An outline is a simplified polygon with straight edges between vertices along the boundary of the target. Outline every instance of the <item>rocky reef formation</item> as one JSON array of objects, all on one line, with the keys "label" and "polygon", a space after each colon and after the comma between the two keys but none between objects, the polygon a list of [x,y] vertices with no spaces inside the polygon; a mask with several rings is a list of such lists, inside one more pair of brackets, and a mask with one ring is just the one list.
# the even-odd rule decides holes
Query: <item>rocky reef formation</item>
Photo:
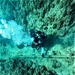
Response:
[{"label": "rocky reef formation", "polygon": [[[74,51],[75,41],[74,43],[75,39],[75,0],[0,0],[0,18],[3,18],[9,21],[10,20],[14,20],[19,24],[23,26],[23,30],[29,33],[30,30],[33,29],[36,31],[37,30],[39,30],[43,32],[47,35],[47,38],[45,44],[46,57],[44,58],[42,58],[40,54],[40,50],[36,50],[38,49],[27,46],[29,47],[24,47],[23,49],[19,49],[15,46],[13,44],[10,40],[5,39],[0,36],[0,74],[3,75],[7,75],[9,74],[14,75],[18,74],[19,75],[39,75],[74,75],[75,73],[74,69],[75,67],[74,63],[75,55],[75,49]],[[7,67],[4,66],[8,66],[8,70]],[[19,57],[22,56],[21,58]],[[23,59],[26,58],[25,60]],[[14,64],[14,68],[13,66]],[[17,57],[19,58],[16,58]],[[27,71],[29,72],[26,72]],[[24,73],[25,72],[27,73]]]}]

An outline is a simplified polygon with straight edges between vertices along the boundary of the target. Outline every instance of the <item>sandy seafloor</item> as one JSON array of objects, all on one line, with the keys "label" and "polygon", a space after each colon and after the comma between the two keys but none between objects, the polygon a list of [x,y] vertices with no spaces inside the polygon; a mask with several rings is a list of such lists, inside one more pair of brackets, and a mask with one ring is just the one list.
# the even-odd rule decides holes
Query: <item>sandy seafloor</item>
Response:
[{"label": "sandy seafloor", "polygon": [[0,18],[3,18],[7,20],[13,20],[17,22],[17,24],[18,24],[22,25],[25,32],[29,32],[31,29],[38,30],[39,30],[43,32],[47,35],[47,39],[46,41],[45,48],[46,54],[44,58],[41,55],[40,50],[35,49],[37,48],[32,48],[31,46],[27,46],[21,49],[20,49],[15,45],[12,42],[12,40],[8,40],[4,38],[0,35],[0,75],[75,75],[75,0],[0,0]]}]

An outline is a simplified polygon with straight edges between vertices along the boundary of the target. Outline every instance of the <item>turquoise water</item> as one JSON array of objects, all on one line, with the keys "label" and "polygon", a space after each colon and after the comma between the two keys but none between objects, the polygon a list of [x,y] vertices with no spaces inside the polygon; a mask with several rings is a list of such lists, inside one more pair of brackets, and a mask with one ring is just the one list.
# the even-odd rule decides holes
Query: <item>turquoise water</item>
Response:
[{"label": "turquoise water", "polygon": [[[8,35],[9,34],[11,35],[12,29],[12,26],[15,34],[14,38],[13,40],[11,36],[10,36],[11,38],[9,39],[2,36],[3,32],[1,35],[1,29],[3,30],[1,27],[0,30],[0,75],[74,75],[75,72],[74,69],[75,52],[74,48],[75,24],[75,1],[73,0],[52,0],[0,0],[0,20],[2,19],[6,19],[6,23],[4,24],[9,24],[9,26],[10,32],[6,34]],[[33,30],[33,33],[39,31],[44,32],[46,36],[43,47],[44,49],[45,55],[43,58],[41,54],[42,51],[40,50],[42,49],[37,46],[33,48],[31,44],[32,42],[31,43],[30,38],[31,40],[30,31]],[[11,22],[11,26],[9,23],[9,21],[12,21],[12,20],[16,22],[16,25],[13,25],[15,24]],[[19,26],[19,24],[22,28],[20,33]],[[0,22],[0,27],[3,25],[5,25]],[[8,28],[4,34],[5,36]],[[14,39],[15,39],[17,40],[14,41]],[[18,42],[15,41],[17,41],[18,39]],[[15,27],[16,26],[16,29]],[[21,36],[23,37],[20,37]]]}]

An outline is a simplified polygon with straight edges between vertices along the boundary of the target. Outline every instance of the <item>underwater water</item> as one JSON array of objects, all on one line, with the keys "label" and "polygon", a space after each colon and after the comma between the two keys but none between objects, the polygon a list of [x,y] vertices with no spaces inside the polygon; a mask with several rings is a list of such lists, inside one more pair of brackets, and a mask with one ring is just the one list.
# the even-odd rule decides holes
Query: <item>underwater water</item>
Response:
[{"label": "underwater water", "polygon": [[[75,75],[75,0],[0,0],[0,75]],[[3,22],[2,20],[3,18]]]}]

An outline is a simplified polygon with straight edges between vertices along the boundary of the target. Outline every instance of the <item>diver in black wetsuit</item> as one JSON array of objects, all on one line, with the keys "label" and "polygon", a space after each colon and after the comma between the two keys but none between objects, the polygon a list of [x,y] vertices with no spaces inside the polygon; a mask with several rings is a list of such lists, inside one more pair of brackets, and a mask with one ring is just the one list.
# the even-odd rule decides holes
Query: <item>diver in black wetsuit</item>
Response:
[{"label": "diver in black wetsuit", "polygon": [[44,40],[46,37],[45,33],[40,31],[39,31],[35,32],[36,33],[32,36],[34,39],[32,45],[32,47],[38,47],[36,46],[43,47],[44,45]]},{"label": "diver in black wetsuit", "polygon": [[46,35],[44,32],[38,31],[36,32],[32,32],[31,35],[32,39],[33,37],[32,47],[35,48],[41,48],[41,54],[44,58],[44,46]]}]

